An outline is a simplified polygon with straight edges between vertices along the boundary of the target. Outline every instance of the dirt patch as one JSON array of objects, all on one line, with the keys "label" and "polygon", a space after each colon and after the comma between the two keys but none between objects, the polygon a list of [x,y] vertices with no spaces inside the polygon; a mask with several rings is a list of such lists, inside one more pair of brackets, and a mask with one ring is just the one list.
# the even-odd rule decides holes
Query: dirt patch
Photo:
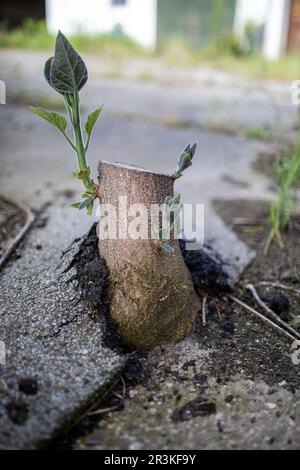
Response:
[{"label": "dirt patch", "polygon": [[33,221],[33,215],[27,209],[23,208],[12,202],[7,200],[0,196],[0,268],[1,268],[22,238]]}]

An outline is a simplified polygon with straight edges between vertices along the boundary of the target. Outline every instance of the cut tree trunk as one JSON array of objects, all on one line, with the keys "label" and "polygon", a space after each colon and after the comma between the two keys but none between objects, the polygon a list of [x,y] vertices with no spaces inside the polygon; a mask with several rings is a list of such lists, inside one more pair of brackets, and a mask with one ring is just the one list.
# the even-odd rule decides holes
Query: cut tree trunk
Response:
[{"label": "cut tree trunk", "polygon": [[[155,240],[151,239],[151,204],[164,204],[165,197],[174,195],[174,178],[123,164],[99,162],[99,194],[102,208],[109,204],[118,209],[120,197],[126,197],[128,208],[134,204],[143,204],[149,212],[148,227],[149,239],[119,239],[117,231],[117,238],[99,239],[99,249],[100,255],[106,262],[109,272],[109,290],[110,316],[116,323],[118,333],[123,342],[133,348],[144,349],[170,342],[175,342],[185,337],[191,330],[195,316],[199,308],[199,300],[194,290],[190,274],[182,257],[178,241],[171,238],[171,244],[175,250],[174,254],[159,251]],[[128,223],[132,222],[132,217],[126,216]],[[104,223],[104,214],[101,208],[102,223]],[[116,228],[119,229],[119,221]]]}]

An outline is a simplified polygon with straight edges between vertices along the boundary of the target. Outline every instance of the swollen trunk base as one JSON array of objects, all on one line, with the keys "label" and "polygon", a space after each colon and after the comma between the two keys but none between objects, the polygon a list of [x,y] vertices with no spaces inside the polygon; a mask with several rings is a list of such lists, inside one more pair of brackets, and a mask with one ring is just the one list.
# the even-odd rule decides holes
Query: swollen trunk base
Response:
[{"label": "swollen trunk base", "polygon": [[[190,274],[183,260],[177,239],[170,242],[176,251],[172,254],[158,251],[154,240],[149,239],[145,240],[120,239],[112,237],[105,239],[99,238],[99,249],[101,257],[105,259],[109,272],[109,288],[110,316],[116,322],[118,334],[123,342],[132,348],[144,349],[170,342],[175,342],[185,337],[191,330],[195,316],[199,308],[199,299],[195,293]],[[105,162],[99,162],[99,182],[101,205],[109,204],[118,210],[120,197],[126,197],[128,209],[134,204],[143,204],[148,210],[149,217],[148,224],[149,234],[151,234],[151,204],[163,204],[167,196],[172,196],[174,192],[174,178],[165,175],[153,173],[137,168],[125,165]],[[132,221],[133,217],[127,217],[128,224]]]}]

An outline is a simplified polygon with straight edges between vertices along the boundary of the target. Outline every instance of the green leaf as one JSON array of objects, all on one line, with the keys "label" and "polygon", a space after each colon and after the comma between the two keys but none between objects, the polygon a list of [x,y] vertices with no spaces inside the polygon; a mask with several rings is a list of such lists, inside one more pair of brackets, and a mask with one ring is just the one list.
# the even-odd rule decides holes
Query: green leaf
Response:
[{"label": "green leaf", "polygon": [[94,201],[93,198],[87,207],[87,214],[91,216],[93,212]]},{"label": "green leaf", "polygon": [[85,199],[82,201],[76,202],[71,204],[71,207],[81,210],[85,209],[86,207],[88,215],[92,215],[94,200],[92,197],[88,197],[90,198]]},{"label": "green leaf", "polygon": [[192,161],[195,154],[197,148],[197,144],[196,143],[192,146],[192,148],[190,144],[187,145],[180,157],[179,160],[178,164],[177,169],[173,176],[177,179],[181,177],[184,171],[191,166],[192,166]]},{"label": "green leaf", "polygon": [[73,94],[79,91],[85,84],[87,82],[88,76],[87,68],[83,60],[64,35],[59,31],[56,39],[55,52],[55,56],[47,61],[45,65],[45,75],[46,79],[52,88],[54,88],[58,93],[65,94]]},{"label": "green leaf", "polygon": [[55,58],[51,57],[46,61],[44,69],[44,75],[48,83],[52,88],[52,85],[50,79],[50,73],[53,59]]},{"label": "green leaf", "polygon": [[81,202],[76,202],[69,205],[72,207],[78,209],[80,209],[80,206]]},{"label": "green leaf", "polygon": [[85,125],[85,130],[88,137],[89,139],[91,135],[94,127],[102,111],[102,107],[99,107],[88,116],[87,121]]},{"label": "green leaf", "polygon": [[34,107],[30,107],[33,113],[34,113],[40,117],[48,122],[55,127],[64,135],[68,125],[67,120],[64,118],[65,117],[54,112],[50,112],[42,108]]},{"label": "green leaf", "polygon": [[88,207],[91,203],[92,201],[93,203],[93,199],[91,198],[87,198],[80,202],[80,206],[79,209],[81,210]]},{"label": "green leaf", "polygon": [[180,205],[181,197],[179,193],[177,193],[173,196],[167,196],[165,200],[165,204],[167,205],[169,209],[171,209],[175,206],[176,206]]}]

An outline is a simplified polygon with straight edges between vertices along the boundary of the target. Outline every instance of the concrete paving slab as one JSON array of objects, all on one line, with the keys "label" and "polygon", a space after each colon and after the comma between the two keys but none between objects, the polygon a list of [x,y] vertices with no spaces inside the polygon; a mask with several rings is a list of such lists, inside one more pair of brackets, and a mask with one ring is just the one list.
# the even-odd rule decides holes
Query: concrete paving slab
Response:
[{"label": "concrete paving slab", "polygon": [[[50,439],[67,426],[84,410],[98,398],[120,372],[127,358],[104,344],[105,328],[105,321],[103,317],[93,321],[89,315],[89,308],[82,300],[80,287],[74,277],[76,269],[70,266],[80,247],[79,237],[83,237],[92,222],[71,209],[56,207],[50,207],[25,240],[17,255],[3,269],[0,274],[1,291],[0,296],[0,339],[6,346],[6,365],[0,365],[0,375],[2,382],[6,387],[0,391],[0,448],[32,449],[41,447]],[[75,239],[79,240],[72,244]]]}]

